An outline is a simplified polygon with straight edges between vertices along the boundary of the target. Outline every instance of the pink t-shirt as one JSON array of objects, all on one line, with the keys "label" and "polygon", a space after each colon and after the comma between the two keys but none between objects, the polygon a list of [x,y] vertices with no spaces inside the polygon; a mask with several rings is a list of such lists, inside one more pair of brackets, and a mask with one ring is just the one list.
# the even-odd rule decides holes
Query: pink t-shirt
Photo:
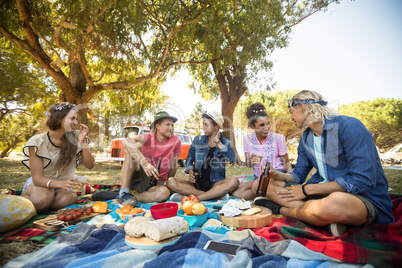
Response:
[{"label": "pink t-shirt", "polygon": [[179,137],[174,135],[174,136],[170,138],[167,142],[163,143],[159,143],[156,139],[155,133],[144,133],[144,142],[142,146],[142,153],[149,163],[150,163],[154,166],[156,166],[159,159],[161,159],[161,164],[160,171],[159,180],[165,182],[168,178],[168,174],[171,167],[173,156],[181,154],[182,150],[181,145],[181,141]]},{"label": "pink t-shirt", "polygon": [[255,176],[260,176],[261,170],[266,162],[270,162],[274,169],[284,169],[283,163],[279,156],[287,155],[288,151],[284,136],[276,133],[269,132],[268,137],[261,143],[258,141],[255,132],[245,136],[243,141],[244,153],[249,153],[249,155],[255,154],[259,155],[263,157],[260,164],[253,164],[253,172]]}]

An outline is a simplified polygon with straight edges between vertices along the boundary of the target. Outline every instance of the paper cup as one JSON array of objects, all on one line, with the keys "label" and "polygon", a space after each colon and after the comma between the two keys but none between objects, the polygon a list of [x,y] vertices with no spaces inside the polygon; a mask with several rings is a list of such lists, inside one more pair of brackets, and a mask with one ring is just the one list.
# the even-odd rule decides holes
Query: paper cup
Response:
[{"label": "paper cup", "polygon": [[74,176],[74,180],[75,179],[77,180],[77,184],[74,184],[73,189],[74,192],[85,192],[85,191],[84,187],[86,182],[87,182],[88,177],[84,176]]},{"label": "paper cup", "polygon": [[252,154],[251,157],[254,158],[253,164],[260,164],[263,157],[263,156],[258,155],[256,154]]}]

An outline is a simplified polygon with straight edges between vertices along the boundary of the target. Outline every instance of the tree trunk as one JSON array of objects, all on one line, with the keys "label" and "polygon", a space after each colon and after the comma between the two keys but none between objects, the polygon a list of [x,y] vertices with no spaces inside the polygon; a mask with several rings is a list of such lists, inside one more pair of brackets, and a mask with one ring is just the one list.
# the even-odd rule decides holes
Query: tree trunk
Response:
[{"label": "tree trunk", "polygon": [[13,140],[11,144],[10,144],[1,152],[0,157],[0,158],[4,158],[7,155],[8,151],[9,151],[17,145],[20,141],[20,140],[17,136],[14,141]]},{"label": "tree trunk", "polygon": [[215,63],[212,63],[213,68],[219,85],[222,109],[222,114],[224,118],[224,127],[223,136],[228,139],[232,142],[232,147],[236,155],[236,164],[243,164],[237,151],[233,123],[233,114],[238,102],[240,98],[244,93],[247,89],[244,85],[244,80],[245,76],[243,67],[235,66],[234,69],[235,76],[232,76],[229,70],[227,69],[223,72],[216,69]]}]

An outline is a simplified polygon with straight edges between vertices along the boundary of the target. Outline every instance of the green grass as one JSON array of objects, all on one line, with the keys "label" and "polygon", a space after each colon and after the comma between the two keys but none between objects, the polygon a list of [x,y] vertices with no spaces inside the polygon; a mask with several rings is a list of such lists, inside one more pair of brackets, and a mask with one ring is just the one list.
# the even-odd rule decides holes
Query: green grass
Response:
[{"label": "green grass", "polygon": [[[86,176],[88,177],[88,182],[90,185],[97,184],[103,184],[107,185],[120,184],[121,165],[119,162],[107,161],[97,161],[95,167],[91,170],[86,169],[82,164],[77,169],[76,174]],[[22,164],[20,160],[9,159],[5,158],[6,159],[0,159],[0,190],[15,190],[22,189],[26,181],[30,176],[29,170]],[[402,194],[402,186],[401,182],[402,178],[402,170],[396,170],[384,169],[385,174],[389,182],[390,192],[395,193]],[[252,169],[241,166],[232,165],[234,166],[227,167],[227,175],[228,177],[252,174]],[[187,179],[188,175],[184,173],[184,168],[177,167],[176,177]]]}]

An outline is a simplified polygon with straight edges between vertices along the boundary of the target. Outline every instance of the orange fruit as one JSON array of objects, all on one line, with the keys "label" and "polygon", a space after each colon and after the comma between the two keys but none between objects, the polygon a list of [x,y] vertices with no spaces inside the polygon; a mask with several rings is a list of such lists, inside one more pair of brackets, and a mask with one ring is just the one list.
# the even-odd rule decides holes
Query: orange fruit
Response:
[{"label": "orange fruit", "polygon": [[193,207],[196,203],[193,201],[186,201],[183,205],[183,210],[186,214],[191,215],[193,215],[192,209]]}]

